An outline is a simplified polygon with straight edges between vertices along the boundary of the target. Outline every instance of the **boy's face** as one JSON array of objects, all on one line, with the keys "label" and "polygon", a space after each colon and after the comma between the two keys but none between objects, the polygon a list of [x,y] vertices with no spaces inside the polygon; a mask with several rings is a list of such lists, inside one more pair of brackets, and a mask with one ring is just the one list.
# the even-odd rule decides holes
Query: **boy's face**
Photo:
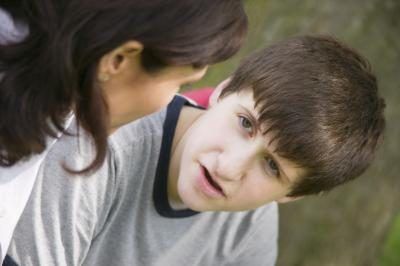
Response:
[{"label": "boy's face", "polygon": [[291,186],[299,177],[304,175],[304,171],[293,163],[278,156],[274,151],[274,143],[270,144],[271,135],[261,135],[262,130],[257,121],[257,112],[254,107],[253,93],[249,89],[238,94],[234,93],[221,99],[200,117],[188,130],[182,154],[177,184],[177,192],[180,199],[185,205],[194,210],[201,211],[237,211],[253,209],[273,201],[287,201],[292,199],[285,196],[290,192]]}]

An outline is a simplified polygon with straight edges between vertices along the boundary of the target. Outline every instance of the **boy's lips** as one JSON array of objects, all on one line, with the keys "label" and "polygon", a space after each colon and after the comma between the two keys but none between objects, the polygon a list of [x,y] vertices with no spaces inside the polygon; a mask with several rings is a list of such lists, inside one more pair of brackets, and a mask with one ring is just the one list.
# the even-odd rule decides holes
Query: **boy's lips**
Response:
[{"label": "boy's lips", "polygon": [[201,174],[199,178],[200,180],[199,184],[202,190],[206,192],[206,194],[207,194],[214,197],[217,196],[221,196],[226,197],[223,189],[215,179],[209,172],[207,168],[200,164],[200,168]]}]

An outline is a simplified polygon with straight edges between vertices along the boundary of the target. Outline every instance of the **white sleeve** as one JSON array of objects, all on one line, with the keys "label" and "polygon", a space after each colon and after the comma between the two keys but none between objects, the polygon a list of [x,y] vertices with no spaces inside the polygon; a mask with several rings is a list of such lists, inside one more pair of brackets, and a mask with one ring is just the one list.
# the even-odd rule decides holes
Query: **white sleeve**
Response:
[{"label": "white sleeve", "polygon": [[91,161],[93,153],[88,144],[89,140],[83,141],[81,147],[83,151],[80,155],[76,153],[76,137],[64,135],[54,146],[43,163],[30,198],[17,226],[7,253],[18,265],[82,265],[94,239],[101,230],[106,222],[114,200],[116,180],[115,171],[116,167],[112,153],[98,170],[86,176],[70,174],[63,169],[62,164],[64,162],[73,169],[78,170],[88,165]]},{"label": "white sleeve", "polygon": [[13,19],[8,12],[1,8],[0,9],[0,44],[6,44],[10,42],[16,42],[20,41],[26,37],[29,33],[29,30],[27,26],[23,23],[18,21],[14,21]]}]

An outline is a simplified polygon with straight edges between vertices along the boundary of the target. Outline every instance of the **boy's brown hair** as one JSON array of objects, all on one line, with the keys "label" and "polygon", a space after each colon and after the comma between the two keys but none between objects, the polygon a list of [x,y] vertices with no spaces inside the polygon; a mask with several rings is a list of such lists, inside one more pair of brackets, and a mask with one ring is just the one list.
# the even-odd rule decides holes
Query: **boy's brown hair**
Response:
[{"label": "boy's brown hair", "polygon": [[381,141],[385,124],[383,115],[384,101],[378,94],[376,77],[371,73],[369,63],[355,51],[330,37],[324,36],[302,36],[290,39],[271,46],[245,59],[234,73],[229,84],[222,93],[221,97],[246,89],[252,89],[254,93],[255,106],[259,113],[259,122],[264,128],[264,134],[273,133],[277,146],[276,152],[281,156],[294,162],[306,169],[307,175],[301,178],[293,187],[288,196],[301,196],[329,190],[362,174],[372,161],[378,145]]}]

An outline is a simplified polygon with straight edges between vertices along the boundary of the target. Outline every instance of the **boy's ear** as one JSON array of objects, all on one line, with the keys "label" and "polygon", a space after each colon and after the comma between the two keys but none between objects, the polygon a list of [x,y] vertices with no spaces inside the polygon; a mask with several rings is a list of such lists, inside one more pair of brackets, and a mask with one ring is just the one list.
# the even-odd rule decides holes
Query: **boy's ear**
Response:
[{"label": "boy's ear", "polygon": [[103,75],[105,74],[111,76],[122,72],[125,68],[133,63],[140,64],[140,57],[143,50],[143,44],[137,41],[128,41],[106,54],[100,59],[99,68],[99,75]]},{"label": "boy's ear", "polygon": [[228,85],[231,80],[231,78],[228,78],[226,79],[220,83],[218,85],[214,90],[210,97],[209,102],[209,106],[214,106],[212,105],[216,104],[224,88]]},{"label": "boy's ear", "polygon": [[285,196],[287,197],[283,197],[275,201],[278,203],[286,203],[295,201],[300,199],[304,197],[302,196],[295,197]]}]

